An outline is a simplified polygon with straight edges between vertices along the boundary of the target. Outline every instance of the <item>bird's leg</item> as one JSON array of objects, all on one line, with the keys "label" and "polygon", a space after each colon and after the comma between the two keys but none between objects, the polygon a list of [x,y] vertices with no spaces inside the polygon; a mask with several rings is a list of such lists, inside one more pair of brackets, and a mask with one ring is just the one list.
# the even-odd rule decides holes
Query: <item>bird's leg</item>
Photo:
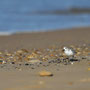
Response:
[{"label": "bird's leg", "polygon": [[70,58],[72,57],[68,56],[68,65],[70,62]]},{"label": "bird's leg", "polygon": [[71,57],[67,56],[65,60],[65,63],[68,64],[70,63],[70,59],[69,58]]}]

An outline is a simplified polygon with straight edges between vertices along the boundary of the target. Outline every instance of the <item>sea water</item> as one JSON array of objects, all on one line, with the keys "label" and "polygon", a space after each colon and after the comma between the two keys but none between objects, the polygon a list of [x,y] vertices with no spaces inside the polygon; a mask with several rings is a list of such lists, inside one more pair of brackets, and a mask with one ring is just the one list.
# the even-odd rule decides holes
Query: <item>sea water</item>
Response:
[{"label": "sea water", "polygon": [[69,28],[78,27],[86,26],[84,27],[90,26],[90,15],[87,11],[87,13],[76,13],[78,14],[72,13],[67,14],[63,13],[59,14],[49,13],[43,13],[41,14],[37,12],[39,12],[58,11],[56,10],[67,11],[72,8],[78,8],[85,9],[83,8],[89,9],[90,7],[90,0],[0,0],[0,32],[3,32],[1,34],[5,34],[18,32],[22,32],[31,31],[29,32],[42,31],[53,30]]}]

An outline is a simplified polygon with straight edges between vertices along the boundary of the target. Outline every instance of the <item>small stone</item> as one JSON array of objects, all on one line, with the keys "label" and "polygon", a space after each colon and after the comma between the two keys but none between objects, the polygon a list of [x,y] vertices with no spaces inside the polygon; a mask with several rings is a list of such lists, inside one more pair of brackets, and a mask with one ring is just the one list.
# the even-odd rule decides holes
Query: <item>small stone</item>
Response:
[{"label": "small stone", "polygon": [[0,55],[0,59],[3,59],[2,55],[1,57]]},{"label": "small stone", "polygon": [[28,50],[24,49],[21,49],[17,51],[16,52],[17,55],[21,55],[25,53],[28,53]]},{"label": "small stone", "polygon": [[59,71],[59,69],[56,70]]},{"label": "small stone", "polygon": [[17,70],[22,71],[22,69],[20,68]]},{"label": "small stone", "polygon": [[38,63],[41,64],[42,64],[42,62]]},{"label": "small stone", "polygon": [[90,82],[90,78],[85,78],[81,80],[79,81],[81,82]]},{"label": "small stone", "polygon": [[11,53],[7,53],[6,56],[12,56],[12,54]]},{"label": "small stone", "polygon": [[54,75],[50,72],[46,71],[42,71],[40,73],[39,71],[39,75],[42,77],[47,76],[52,76]]},{"label": "small stone", "polygon": [[32,67],[31,69],[36,69]]},{"label": "small stone", "polygon": [[0,52],[1,55],[3,53],[1,52]]},{"label": "small stone", "polygon": [[89,66],[88,71],[90,71],[90,67]]},{"label": "small stone", "polygon": [[0,60],[0,64],[6,64],[6,62],[2,60]]},{"label": "small stone", "polygon": [[67,84],[72,85],[73,85],[73,82],[70,82]]},{"label": "small stone", "polygon": [[81,53],[82,52],[77,52],[76,56],[77,55],[80,55]]},{"label": "small stone", "polygon": [[31,60],[37,58],[37,54],[33,53],[29,55],[25,58],[26,61]]},{"label": "small stone", "polygon": [[22,64],[19,64],[20,67]]},{"label": "small stone", "polygon": [[2,64],[6,64],[8,62],[4,61],[3,62]]},{"label": "small stone", "polygon": [[25,49],[21,49],[23,52],[28,53],[29,53],[29,51]]},{"label": "small stone", "polygon": [[36,59],[37,60],[31,60],[27,62],[34,64],[37,63],[43,63],[41,61]]},{"label": "small stone", "polygon": [[71,62],[72,66],[74,63],[75,62]]},{"label": "small stone", "polygon": [[15,64],[15,62],[11,62],[11,64]]},{"label": "small stone", "polygon": [[27,63],[24,65],[28,66],[30,64]]},{"label": "small stone", "polygon": [[40,86],[41,85],[44,84],[44,81],[39,81]]}]

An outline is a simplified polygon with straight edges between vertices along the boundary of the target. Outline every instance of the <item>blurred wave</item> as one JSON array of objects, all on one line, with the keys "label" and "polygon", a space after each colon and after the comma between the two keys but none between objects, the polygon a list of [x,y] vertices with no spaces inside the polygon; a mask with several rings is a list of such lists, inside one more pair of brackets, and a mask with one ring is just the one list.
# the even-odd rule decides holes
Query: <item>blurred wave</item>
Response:
[{"label": "blurred wave", "polygon": [[75,27],[90,26],[90,0],[0,0],[0,32],[4,32],[9,33],[25,31],[44,31],[49,30],[62,29]]},{"label": "blurred wave", "polygon": [[47,11],[49,10],[45,11],[41,11],[33,12],[30,14],[81,14],[85,13],[89,14],[90,12],[90,8],[71,8],[67,10],[51,10]]}]

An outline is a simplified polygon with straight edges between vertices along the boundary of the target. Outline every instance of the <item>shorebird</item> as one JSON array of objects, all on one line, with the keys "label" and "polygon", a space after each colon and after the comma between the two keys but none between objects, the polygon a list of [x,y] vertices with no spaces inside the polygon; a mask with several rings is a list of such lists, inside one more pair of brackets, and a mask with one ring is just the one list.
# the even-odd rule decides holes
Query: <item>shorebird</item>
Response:
[{"label": "shorebird", "polygon": [[64,46],[63,50],[66,56],[74,56],[75,55],[75,51],[72,49],[65,47]]}]

